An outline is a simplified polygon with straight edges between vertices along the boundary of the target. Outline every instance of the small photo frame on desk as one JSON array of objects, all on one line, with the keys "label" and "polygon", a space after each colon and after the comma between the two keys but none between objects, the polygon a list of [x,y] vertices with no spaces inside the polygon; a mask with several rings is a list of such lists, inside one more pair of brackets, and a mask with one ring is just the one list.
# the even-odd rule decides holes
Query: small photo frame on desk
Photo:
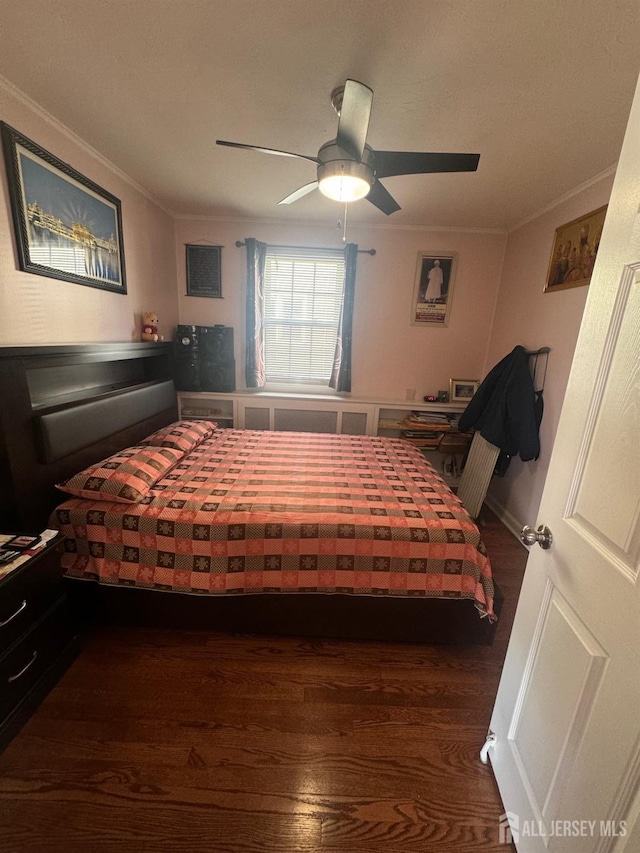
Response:
[{"label": "small photo frame on desk", "polygon": [[478,389],[480,382],[479,380],[461,379],[450,379],[450,402],[463,402],[468,403],[472,398]]}]

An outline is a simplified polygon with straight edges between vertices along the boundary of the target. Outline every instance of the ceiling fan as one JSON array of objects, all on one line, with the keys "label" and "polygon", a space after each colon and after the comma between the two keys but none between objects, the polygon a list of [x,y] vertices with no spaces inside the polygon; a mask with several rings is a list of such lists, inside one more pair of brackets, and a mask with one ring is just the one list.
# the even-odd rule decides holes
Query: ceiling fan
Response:
[{"label": "ceiling fan", "polygon": [[382,178],[400,175],[476,171],[480,154],[375,151],[366,142],[374,91],[362,83],[350,79],[331,93],[331,101],[339,117],[337,136],[321,146],[316,157],[257,146],[216,139],[218,145],[251,150],[274,155],[305,159],[317,164],[317,179],[301,187],[280,201],[279,204],[291,204],[317,188],[325,195],[334,200],[344,202],[354,201],[365,197],[387,216],[401,208],[379,180]]}]

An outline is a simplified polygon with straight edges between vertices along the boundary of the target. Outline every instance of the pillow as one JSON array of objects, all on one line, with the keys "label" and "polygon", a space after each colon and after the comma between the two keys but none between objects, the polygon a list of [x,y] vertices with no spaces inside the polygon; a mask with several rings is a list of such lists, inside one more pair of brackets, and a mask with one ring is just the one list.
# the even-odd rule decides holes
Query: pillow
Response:
[{"label": "pillow", "polygon": [[55,487],[74,496],[95,500],[102,500],[123,503],[136,503],[141,501],[152,487],[183,457],[182,453],[174,449],[142,446],[134,446],[119,452],[87,468]]},{"label": "pillow", "polygon": [[143,440],[140,444],[157,446],[168,447],[184,452],[189,452],[193,449],[217,429],[217,423],[201,420],[196,421],[179,421],[164,427]]}]

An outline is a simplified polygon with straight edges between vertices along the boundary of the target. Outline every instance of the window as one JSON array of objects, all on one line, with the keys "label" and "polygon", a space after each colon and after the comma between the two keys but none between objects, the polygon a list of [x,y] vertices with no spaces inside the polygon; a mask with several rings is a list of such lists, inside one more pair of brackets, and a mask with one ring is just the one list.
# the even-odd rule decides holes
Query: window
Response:
[{"label": "window", "polygon": [[264,344],[266,381],[314,382],[327,384],[332,370],[344,288],[345,270],[344,252],[340,250],[295,249],[273,246],[269,246],[266,254],[264,280]]}]

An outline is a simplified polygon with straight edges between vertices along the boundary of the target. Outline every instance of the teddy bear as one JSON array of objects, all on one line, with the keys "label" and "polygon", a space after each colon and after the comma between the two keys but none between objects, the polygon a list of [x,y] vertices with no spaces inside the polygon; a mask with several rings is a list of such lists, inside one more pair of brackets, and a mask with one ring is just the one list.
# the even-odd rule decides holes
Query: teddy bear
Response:
[{"label": "teddy bear", "polygon": [[145,341],[157,342],[160,338],[158,331],[158,317],[156,313],[152,312],[145,312],[143,315],[143,323],[141,335],[142,340]]}]

